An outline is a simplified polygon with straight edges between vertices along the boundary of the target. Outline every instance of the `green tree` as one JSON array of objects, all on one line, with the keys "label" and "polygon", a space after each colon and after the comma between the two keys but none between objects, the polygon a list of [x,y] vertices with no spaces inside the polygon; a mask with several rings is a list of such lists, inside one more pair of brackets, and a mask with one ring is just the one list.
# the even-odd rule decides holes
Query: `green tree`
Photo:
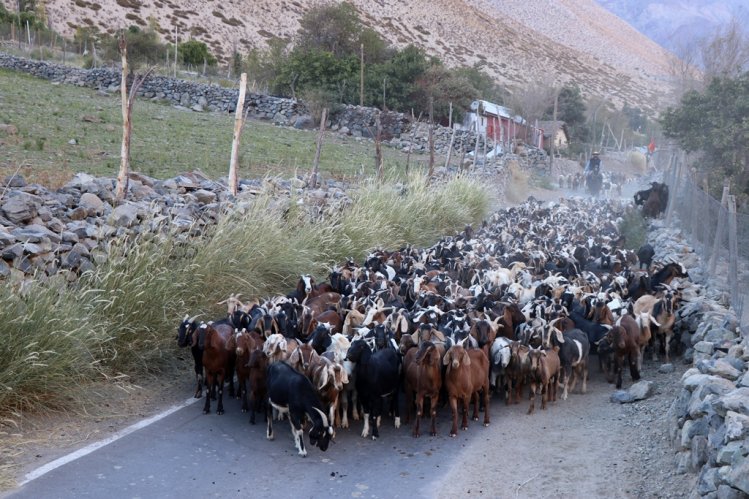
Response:
[{"label": "green tree", "polygon": [[245,66],[248,73],[248,77],[255,81],[261,88],[264,87],[270,92],[277,95],[289,95],[289,89],[287,83],[281,77],[282,69],[288,62],[290,56],[288,48],[288,40],[277,38],[269,41],[267,50],[262,50],[255,48],[250,51],[245,59]]},{"label": "green tree", "polygon": [[312,8],[305,13],[300,20],[300,27],[297,34],[297,47],[301,47],[315,51],[329,52],[336,56],[346,56],[359,52],[360,34],[363,30],[356,8],[350,3],[345,2],[338,4],[331,3]]},{"label": "green tree", "polygon": [[[142,30],[136,26],[130,26],[125,33],[127,44],[128,62],[134,69],[144,66],[157,64],[163,60],[166,46],[160,42],[158,34],[154,30],[148,29]],[[117,36],[105,36],[102,40],[103,56],[104,60],[116,63],[120,60],[118,40]]]},{"label": "green tree", "polygon": [[[419,104],[414,102],[417,96],[418,87],[417,82],[424,74],[431,64],[424,51],[413,45],[408,45],[404,49],[397,51],[387,60],[380,64],[369,66],[366,71],[365,94],[365,104],[377,106],[382,105],[382,81],[386,79],[386,105],[390,109],[407,112],[412,108],[416,108]],[[416,115],[424,109],[415,109]]]},{"label": "green tree", "polygon": [[356,57],[338,58],[332,52],[316,49],[297,49],[292,52],[287,62],[281,69],[273,87],[282,89],[284,94],[289,94],[293,90],[295,94],[313,89],[320,89],[337,96],[338,102],[351,102],[351,95],[358,87],[358,74],[359,64]]},{"label": "green tree", "polygon": [[453,106],[453,121],[460,121],[462,117],[462,110],[469,108],[471,102],[479,97],[479,92],[465,75],[459,72],[448,69],[438,61],[432,61],[431,65],[417,82],[419,91],[416,99],[425,116],[428,110],[430,96],[434,99],[434,113],[433,117],[436,122],[446,125],[449,120],[449,112],[450,102]]},{"label": "green tree", "polygon": [[[586,107],[579,87],[575,86],[564,86],[559,92],[557,107],[557,119],[565,122],[570,135],[570,140],[578,142],[584,142],[588,140],[590,135],[590,130],[586,122]],[[546,110],[544,116],[547,119],[553,119],[553,103]]]},{"label": "green tree", "polygon": [[214,66],[217,63],[217,59],[210,52],[206,44],[203,42],[196,40],[191,40],[179,44],[178,49],[178,54],[180,59],[183,64],[196,66],[201,65],[206,61],[208,65]]},{"label": "green tree", "polygon": [[730,178],[737,188],[734,192],[740,192],[744,202],[749,198],[749,72],[735,78],[714,78],[703,92],[693,90],[684,94],[678,107],[668,108],[660,120],[666,137],[676,139],[683,149],[689,152],[700,152],[704,156],[700,168],[711,177],[710,184],[717,189],[722,183],[722,178]]}]

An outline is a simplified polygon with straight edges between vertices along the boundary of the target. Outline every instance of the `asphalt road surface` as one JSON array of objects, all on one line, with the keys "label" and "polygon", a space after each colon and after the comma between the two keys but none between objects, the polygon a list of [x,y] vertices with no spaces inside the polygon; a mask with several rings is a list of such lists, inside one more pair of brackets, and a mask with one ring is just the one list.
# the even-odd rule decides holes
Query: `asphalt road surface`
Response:
[{"label": "asphalt road surface", "polygon": [[338,430],[335,440],[325,453],[310,445],[305,433],[308,456],[304,459],[297,454],[287,420],[274,422],[275,441],[268,441],[265,436],[266,427],[262,415],[255,426],[248,424],[248,415],[240,412],[238,400],[225,400],[226,413],[222,416],[202,414],[202,399],[156,422],[32,480],[8,496],[15,498],[173,498],[238,496],[243,497],[423,497],[436,495],[434,484],[453,461],[454,454],[474,439],[487,436],[491,429],[483,427],[483,413],[479,422],[469,421],[469,429],[453,439],[447,436],[450,427],[448,406],[439,411],[438,437],[428,437],[428,419],[422,422],[422,431],[427,434],[418,439],[412,438],[410,428],[393,429],[391,418],[384,418],[379,440],[361,438],[361,422],[354,422],[351,429]]}]

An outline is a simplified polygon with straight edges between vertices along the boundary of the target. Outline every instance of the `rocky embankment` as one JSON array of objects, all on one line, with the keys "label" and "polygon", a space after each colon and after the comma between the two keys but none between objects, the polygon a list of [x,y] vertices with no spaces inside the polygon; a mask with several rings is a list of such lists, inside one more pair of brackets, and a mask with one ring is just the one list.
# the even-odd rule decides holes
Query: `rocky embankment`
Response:
[{"label": "rocky embankment", "polygon": [[115,178],[95,178],[82,172],[56,191],[37,184],[29,184],[20,176],[6,178],[0,187],[0,278],[18,284],[34,276],[40,280],[62,272],[70,282],[97,263],[106,260],[108,244],[115,238],[139,235],[146,232],[161,234],[169,233],[171,237],[187,239],[215,223],[224,208],[243,209],[259,195],[270,194],[280,208],[291,202],[292,192],[298,204],[316,215],[327,209],[336,209],[346,202],[346,185],[333,180],[325,181],[320,188],[308,189],[302,179],[241,180],[239,196],[231,196],[225,183],[213,181],[195,171],[163,181],[135,173],[130,174],[128,197],[121,205],[115,202]]},{"label": "rocky embankment", "polygon": [[659,256],[675,258],[687,268],[690,278],[681,282],[683,304],[678,309],[674,329],[681,334],[681,341],[685,350],[684,361],[692,365],[682,376],[680,392],[674,394],[675,399],[668,412],[668,421],[670,436],[677,451],[676,472],[683,474],[697,474],[696,487],[692,490],[691,497],[726,498],[748,497],[749,491],[749,338],[741,335],[739,322],[733,309],[728,307],[726,293],[712,286],[709,277],[702,268],[703,264],[678,230],[665,228],[660,221],[654,223],[649,238]]}]

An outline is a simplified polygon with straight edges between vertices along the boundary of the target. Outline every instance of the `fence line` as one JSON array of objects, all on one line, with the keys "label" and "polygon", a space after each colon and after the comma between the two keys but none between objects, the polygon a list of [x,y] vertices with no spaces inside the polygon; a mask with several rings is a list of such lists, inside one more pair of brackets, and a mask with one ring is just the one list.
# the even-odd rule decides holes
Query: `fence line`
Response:
[{"label": "fence line", "polygon": [[707,178],[698,179],[698,175],[689,167],[684,152],[674,150],[660,158],[660,163],[665,163],[665,157],[669,155],[668,166],[663,169],[664,181],[669,187],[670,197],[665,219],[667,227],[677,227],[689,237],[690,243],[701,258],[702,268],[711,283],[728,293],[731,305],[740,321],[745,334],[749,334],[749,213],[737,212],[735,196],[730,194],[730,184],[727,180],[723,186],[723,195],[720,201],[712,197],[708,192]]}]

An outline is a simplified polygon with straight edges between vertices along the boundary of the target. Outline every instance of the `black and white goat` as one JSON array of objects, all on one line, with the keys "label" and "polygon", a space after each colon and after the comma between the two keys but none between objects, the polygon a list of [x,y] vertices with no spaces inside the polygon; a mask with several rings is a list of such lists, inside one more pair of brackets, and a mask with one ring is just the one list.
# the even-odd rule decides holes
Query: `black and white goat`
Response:
[{"label": "black and white goat", "polygon": [[309,432],[310,444],[319,447],[322,452],[327,450],[333,431],[329,423],[322,404],[312,384],[307,377],[295,370],[285,362],[276,362],[269,365],[267,371],[267,387],[269,403],[267,409],[267,437],[270,441],[274,439],[271,408],[275,409],[281,414],[288,414],[292,432],[299,455],[306,458],[307,452],[304,444],[303,433],[303,424],[306,416],[312,423],[312,427]]}]

